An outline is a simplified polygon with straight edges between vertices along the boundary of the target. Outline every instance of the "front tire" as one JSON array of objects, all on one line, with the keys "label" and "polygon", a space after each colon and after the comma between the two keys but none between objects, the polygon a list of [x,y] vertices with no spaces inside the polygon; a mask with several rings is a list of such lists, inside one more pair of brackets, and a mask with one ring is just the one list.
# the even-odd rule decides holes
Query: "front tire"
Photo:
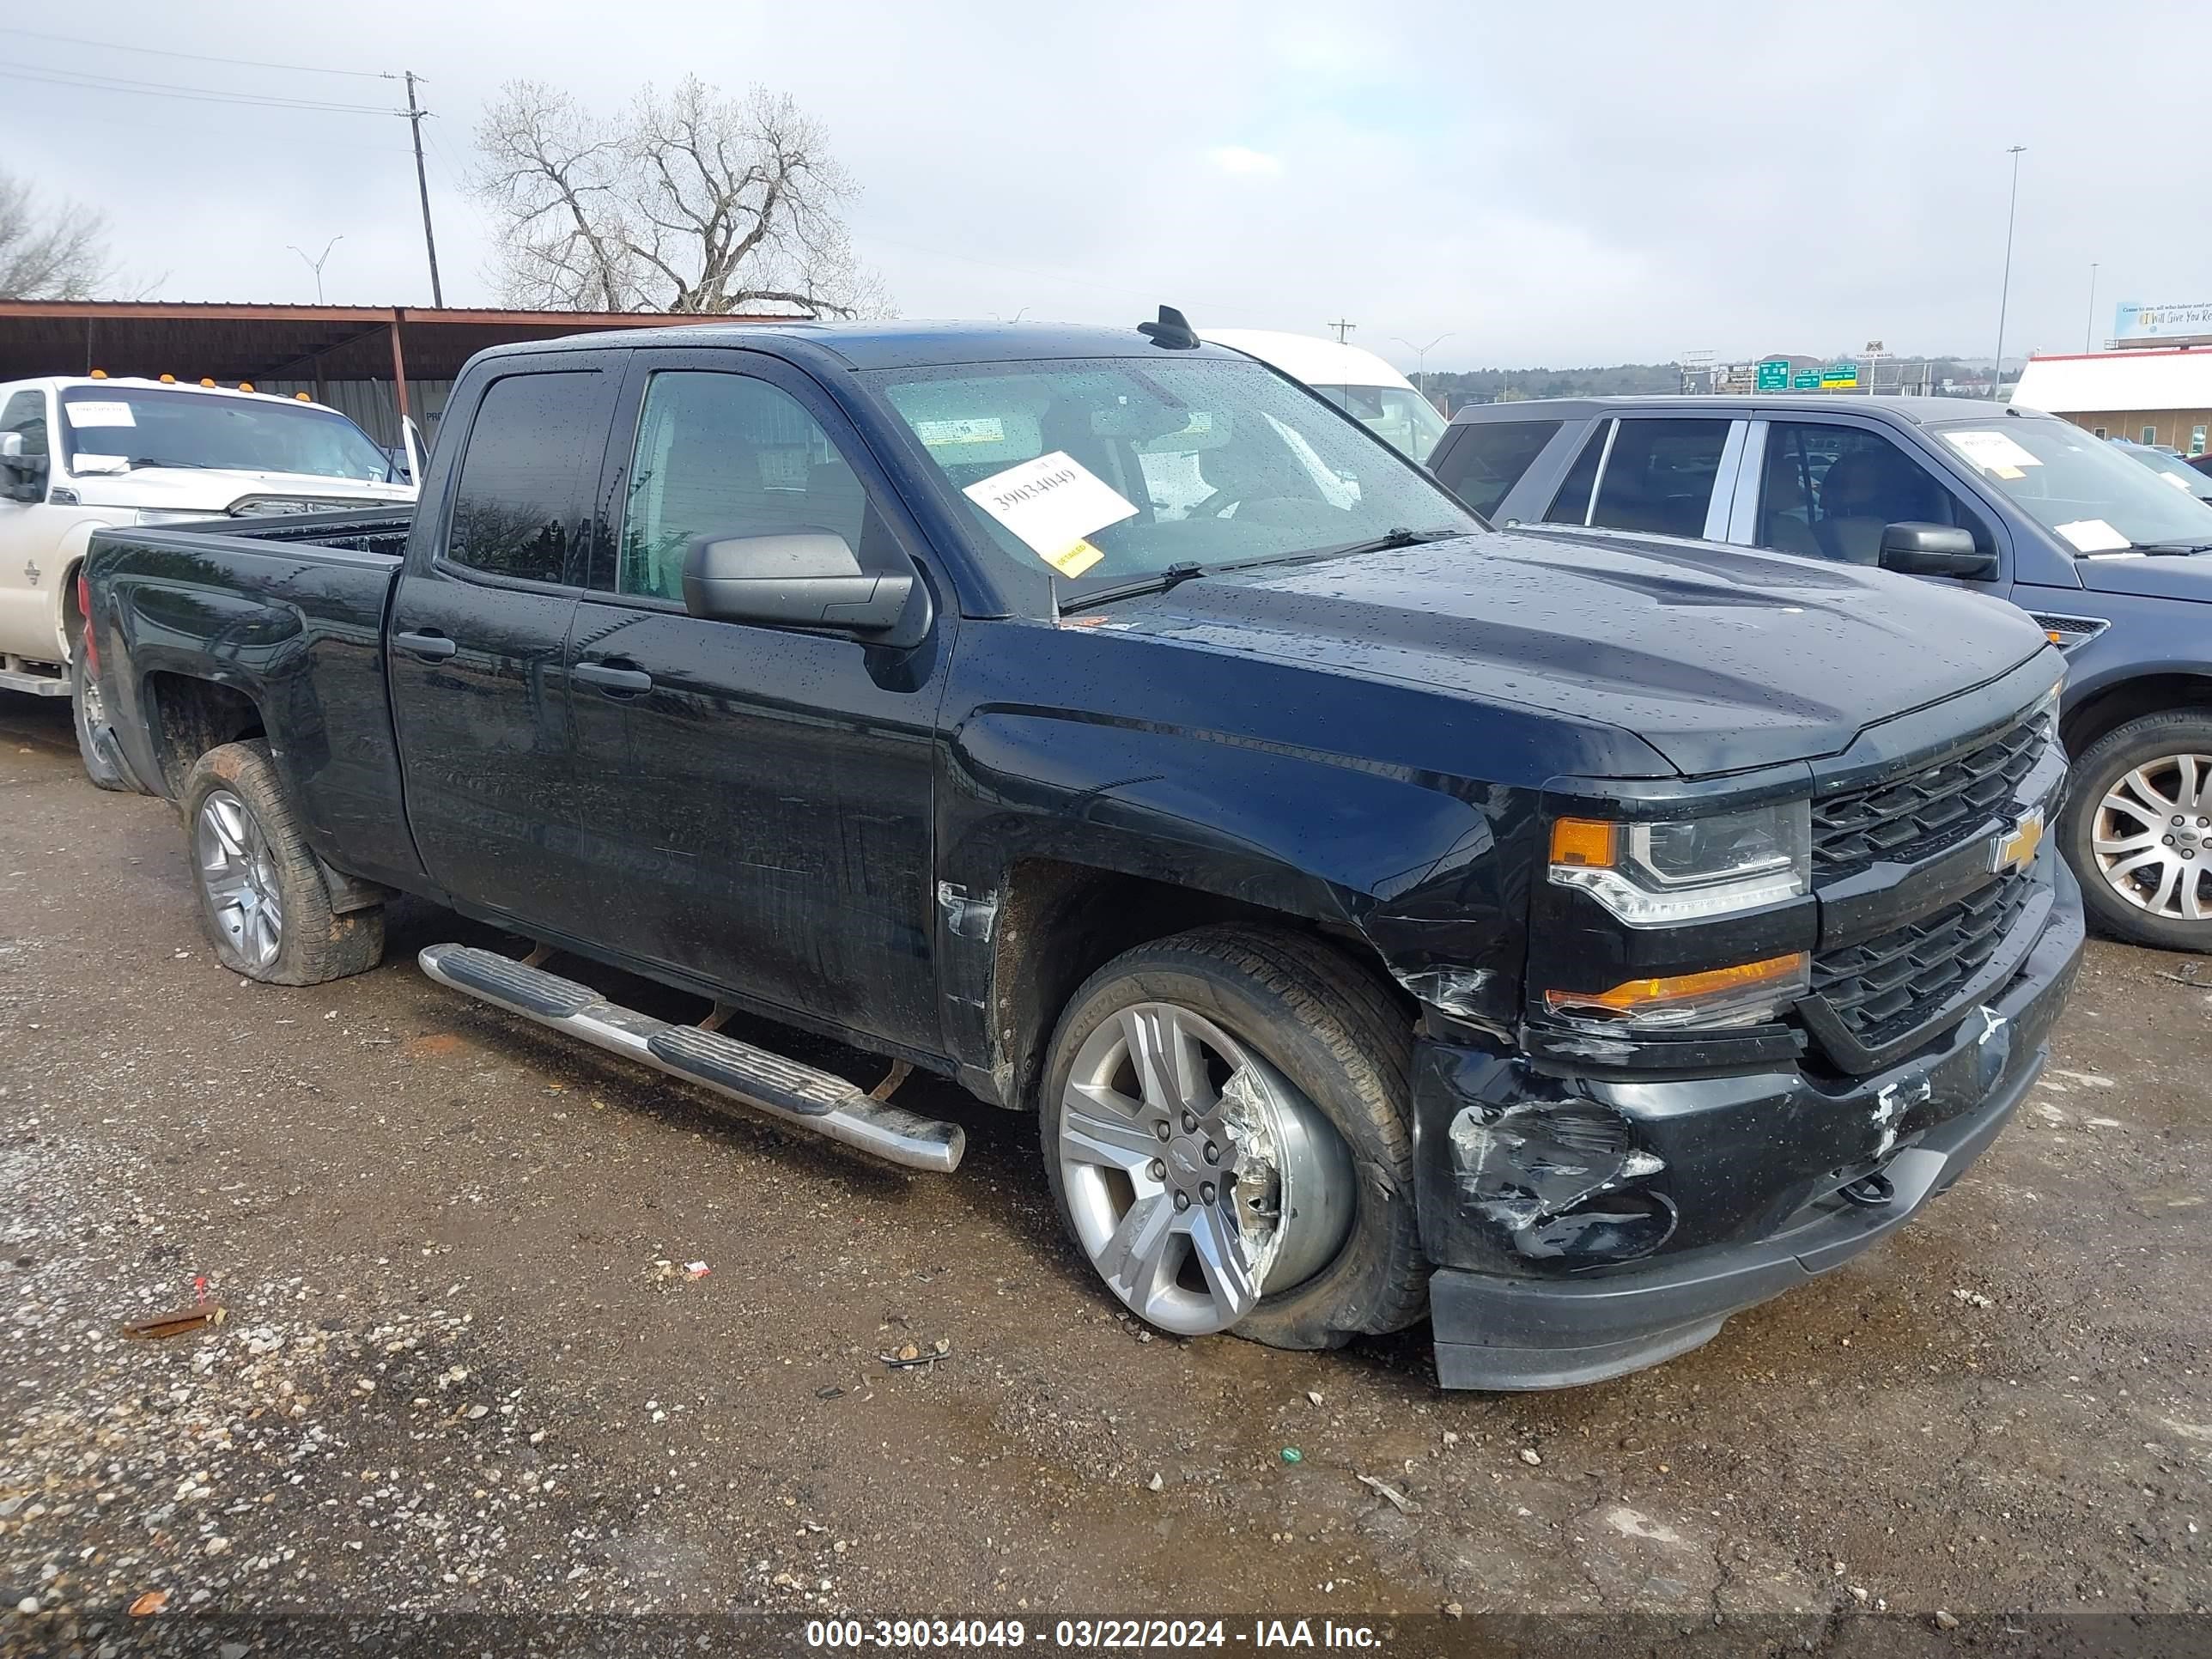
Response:
[{"label": "front tire", "polygon": [[307,845],[263,742],[224,744],[200,757],[187,776],[181,806],[203,926],[222,965],[248,978],[279,985],[305,986],[357,974],[377,965],[383,952],[382,906],[335,914],[322,865]]},{"label": "front tire", "polygon": [[1269,928],[1222,925],[1133,948],[1104,966],[1078,990],[1062,1016],[1048,1058],[1039,1117],[1048,1176],[1063,1223],[1111,1290],[1141,1318],[1178,1335],[1225,1330],[1270,1346],[1300,1350],[1337,1346],[1356,1334],[1401,1329],[1425,1311],[1427,1269],[1418,1239],[1408,1102],[1412,1023],[1377,978],[1322,941]]},{"label": "front tire", "polygon": [[107,747],[105,750],[95,738],[106,728],[105,714],[97,683],[87,672],[84,644],[81,633],[73,641],[69,668],[74,726],[82,763],[90,781],[103,790],[127,793],[148,793],[116,757],[112,732],[107,734]]},{"label": "front tire", "polygon": [[2090,746],[2075,763],[2065,826],[2065,849],[2079,878],[2088,911],[2106,931],[2134,942],[2172,950],[2212,952],[2212,712],[2179,710],[2145,716],[2119,726]]}]

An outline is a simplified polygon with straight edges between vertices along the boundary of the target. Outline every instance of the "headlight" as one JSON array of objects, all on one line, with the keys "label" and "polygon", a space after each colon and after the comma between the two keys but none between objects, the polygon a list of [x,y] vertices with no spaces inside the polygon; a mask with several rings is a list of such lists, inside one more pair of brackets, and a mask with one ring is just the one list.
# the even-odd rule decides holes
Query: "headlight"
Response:
[{"label": "headlight", "polygon": [[1631,927],[1656,927],[1713,919],[1765,907],[1801,896],[1808,890],[1810,874],[1810,803],[1799,801],[1730,813],[1651,823],[1620,823],[1600,820],[1561,817],[1552,826],[1550,882],[1585,890]]},{"label": "headlight", "polygon": [[2038,705],[2031,716],[2031,720],[2040,726],[2050,742],[2057,743],[2058,738],[2061,704],[2064,684],[2063,678]]},{"label": "headlight", "polygon": [[220,511],[208,510],[143,508],[136,510],[133,521],[136,525],[143,526],[190,521],[199,521],[227,516]]}]

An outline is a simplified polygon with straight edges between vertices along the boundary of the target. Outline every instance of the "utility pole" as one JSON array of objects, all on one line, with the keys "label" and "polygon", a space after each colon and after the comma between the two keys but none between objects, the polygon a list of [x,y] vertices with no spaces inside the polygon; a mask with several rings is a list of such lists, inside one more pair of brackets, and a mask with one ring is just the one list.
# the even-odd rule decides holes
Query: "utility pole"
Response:
[{"label": "utility pole", "polygon": [[434,306],[442,308],[442,297],[428,192],[421,122],[429,112],[418,107],[415,88],[419,77],[411,70],[404,72],[409,108],[405,116],[410,123],[427,252]]},{"label": "utility pole", "polygon": [[2094,349],[2092,341],[2095,321],[2096,293],[2099,265],[2097,262],[2093,262],[2090,267],[2090,282],[2087,319],[2085,323],[2084,350],[2087,354]]},{"label": "utility pole", "polygon": [[1326,325],[1336,331],[1338,343],[1340,344],[1347,343],[1348,333],[1355,329],[1358,325],[1346,321],[1340,320]]},{"label": "utility pole", "polygon": [[1996,362],[1993,368],[1992,402],[2002,398],[2002,361],[2008,296],[2009,270],[2012,255],[2016,210],[2019,157],[2027,147],[2016,144],[2008,148],[2006,153],[2013,158],[2003,277],[2001,291],[2000,315]]}]

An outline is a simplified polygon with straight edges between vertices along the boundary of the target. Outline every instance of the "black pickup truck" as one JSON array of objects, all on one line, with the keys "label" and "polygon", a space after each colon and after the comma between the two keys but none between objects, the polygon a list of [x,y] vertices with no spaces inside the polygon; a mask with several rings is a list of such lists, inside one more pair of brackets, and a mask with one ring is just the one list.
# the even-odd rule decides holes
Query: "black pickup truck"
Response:
[{"label": "black pickup truck", "polygon": [[[951,1170],[962,1131],[891,1103],[908,1066],[1039,1117],[1044,1172],[1077,1243],[1117,1297],[1158,1328],[1313,1348],[1431,1318],[1446,1386],[1542,1388],[1615,1376],[1705,1342],[1729,1316],[1844,1261],[1911,1216],[1988,1146],[2035,1077],[2081,945],[2080,892],[2040,834],[2064,778],[2053,726],[2062,659],[2009,607],[1881,572],[1666,538],[1495,533],[1426,474],[1320,398],[1164,314],[1139,331],[989,325],[696,325],[486,352],[459,380],[413,520],[295,520],[253,532],[102,532],[82,598],[112,726],[131,768],[179,805],[204,921],[226,967],[275,984],[307,984],[375,965],[386,896],[415,893],[534,943],[528,957],[439,944],[419,958],[439,981],[899,1164]],[[829,1034],[894,1063],[872,1089],[723,1033],[728,1012]],[[652,1019],[586,982],[611,966],[713,1000],[698,1025]]]}]

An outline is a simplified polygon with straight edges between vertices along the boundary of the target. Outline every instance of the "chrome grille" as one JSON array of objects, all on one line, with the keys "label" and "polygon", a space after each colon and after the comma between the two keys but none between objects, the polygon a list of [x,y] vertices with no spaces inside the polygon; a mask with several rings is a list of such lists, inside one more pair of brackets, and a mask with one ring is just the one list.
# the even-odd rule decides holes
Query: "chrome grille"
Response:
[{"label": "chrome grille", "polygon": [[2051,736],[2043,720],[2028,718],[1964,754],[1900,779],[1816,799],[1811,806],[1815,881],[1854,873],[1884,860],[1914,860],[1938,853],[1967,836],[2011,802],[2037,763]]}]

